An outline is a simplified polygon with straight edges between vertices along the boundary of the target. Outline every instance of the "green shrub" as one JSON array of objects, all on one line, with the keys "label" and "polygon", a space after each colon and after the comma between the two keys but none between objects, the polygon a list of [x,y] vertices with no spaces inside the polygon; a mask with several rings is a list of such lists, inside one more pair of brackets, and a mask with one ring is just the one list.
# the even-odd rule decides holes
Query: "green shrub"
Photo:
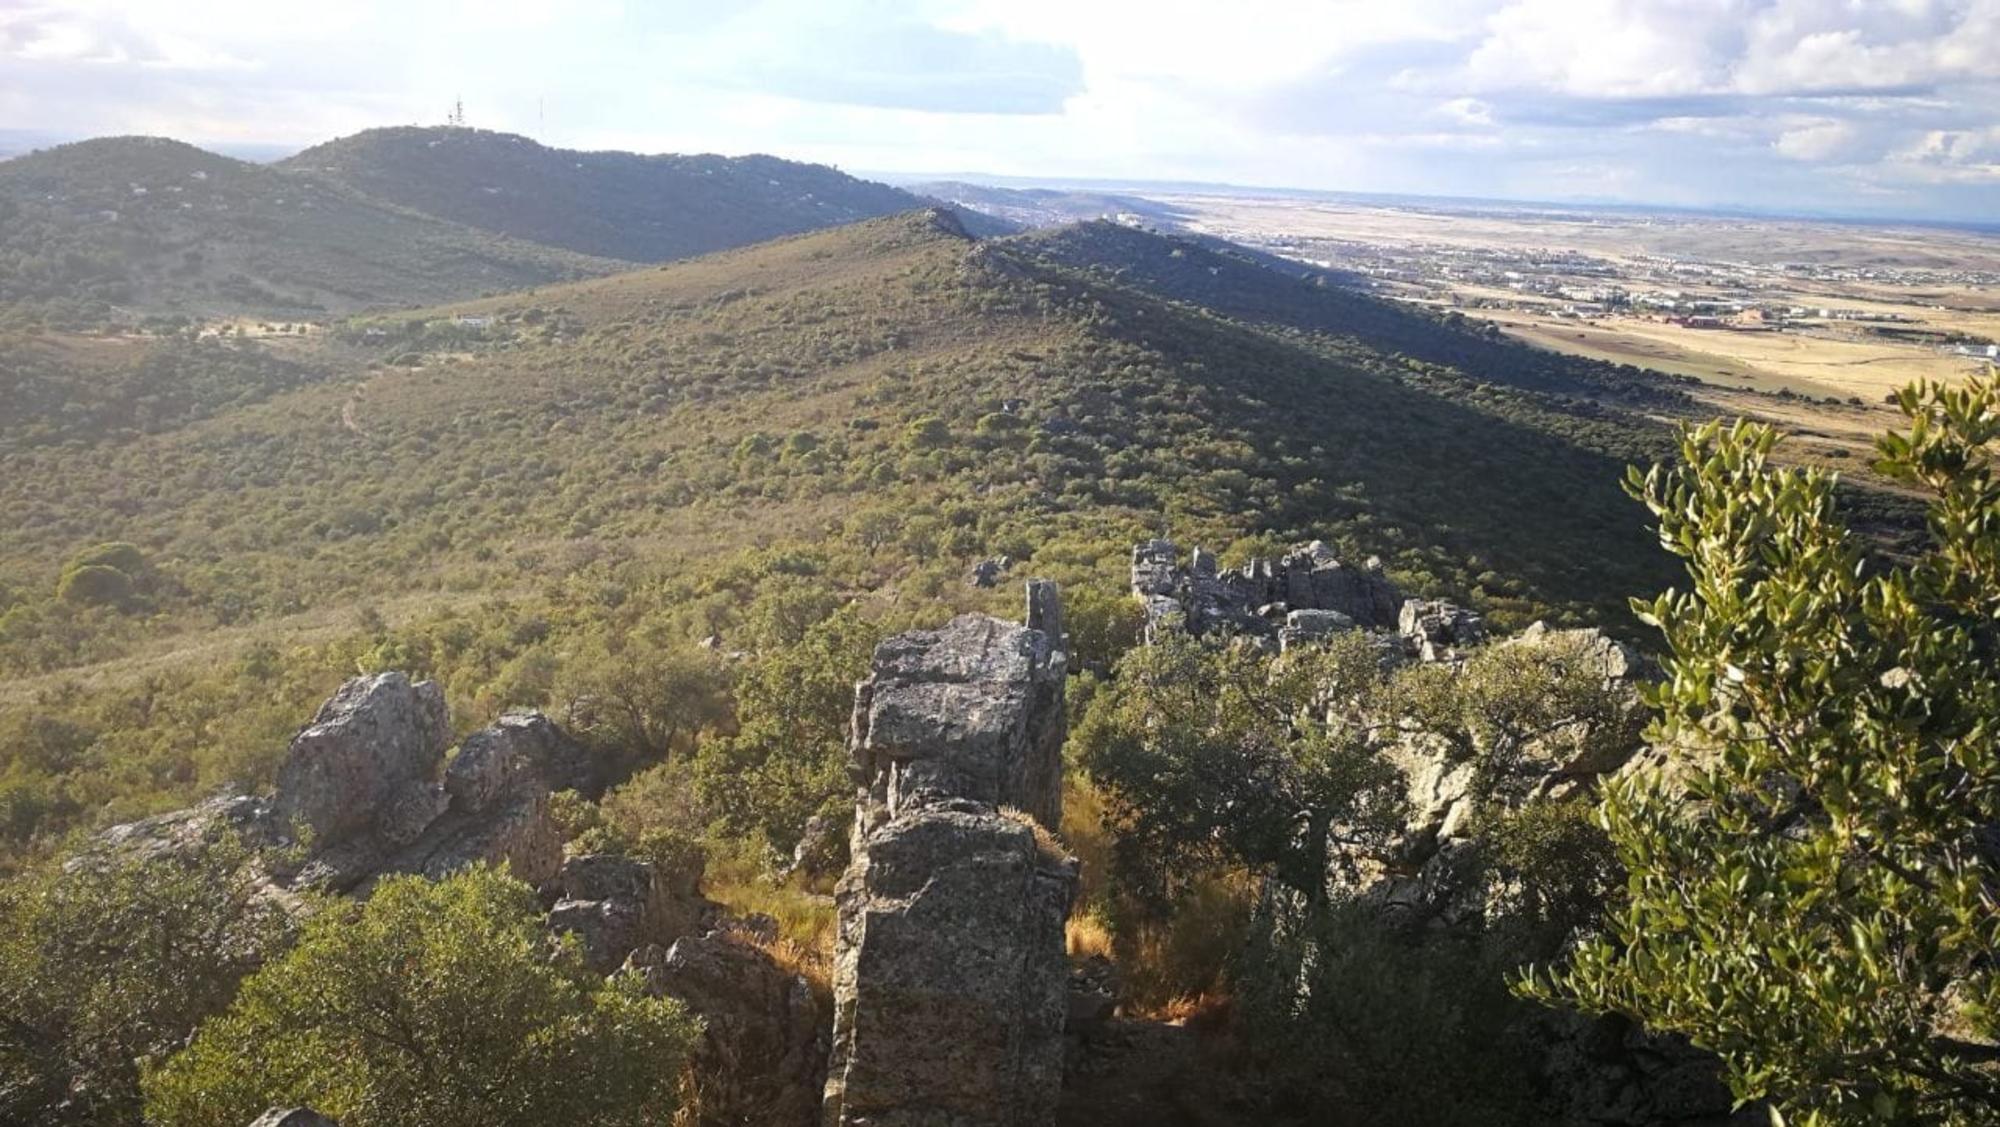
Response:
[{"label": "green shrub", "polygon": [[139,1059],[170,1053],[202,1020],[227,1006],[240,980],[281,944],[288,927],[282,910],[258,892],[244,849],[226,837],[183,853],[150,859],[127,856],[81,859],[69,867],[51,866],[0,886],[0,1034],[0,1122],[53,1124],[115,1124],[139,1120]]},{"label": "green shrub", "polygon": [[2000,490],[1990,452],[2000,433],[2000,387],[1989,377],[1955,389],[1926,383],[1896,396],[1911,429],[1879,439],[1880,470],[1929,494],[1932,543],[1905,560],[1872,560],[1839,512],[1832,474],[1773,464],[1776,431],[1758,424],[1709,425],[1683,433],[1680,460],[1630,474],[1630,487],[1658,519],[1661,543],[1686,560],[1692,586],[1634,606],[1669,642],[1668,678],[1651,694],[1657,744],[1677,749],[1684,771],[1622,780],[1609,789],[1600,815],[1631,878],[1605,915],[1606,932],[1528,992],[1595,1012],[1618,1012],[1717,1052],[1739,1099],[1767,1099],[1800,1124],[1990,1124],[2000,1096],[1993,1046],[2000,1037],[2000,877],[1991,834],[2000,821],[2000,671]]},{"label": "green shrub", "polygon": [[128,604],[134,593],[133,582],[127,573],[114,567],[98,564],[88,564],[70,568],[63,573],[57,588],[57,598],[66,603],[82,606],[108,606],[122,608]]},{"label": "green shrub", "polygon": [[479,868],[434,883],[418,876],[387,879],[363,906],[330,906],[311,921],[296,948],[249,979],[228,1011],[205,1023],[189,1047],[144,1077],[147,1122],[169,1127],[249,1122],[270,1105],[311,1105],[350,1127],[414,1127],[657,1124],[672,1121],[685,1056],[698,1027],[673,1000],[646,997],[635,975],[599,979],[585,968],[573,940],[549,956],[533,889],[500,873]]},{"label": "green shrub", "polygon": [[137,576],[145,569],[147,562],[141,550],[134,545],[126,542],[107,542],[85,550],[73,556],[67,565],[66,571],[88,566],[99,565],[114,568],[130,576]]}]

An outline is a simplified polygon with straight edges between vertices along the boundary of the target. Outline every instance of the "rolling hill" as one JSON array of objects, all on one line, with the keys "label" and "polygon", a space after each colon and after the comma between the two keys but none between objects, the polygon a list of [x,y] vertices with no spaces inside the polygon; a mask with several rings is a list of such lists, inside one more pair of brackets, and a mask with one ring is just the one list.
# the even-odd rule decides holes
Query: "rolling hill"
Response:
[{"label": "rolling hill", "polygon": [[[583,153],[547,148],[522,137],[460,128],[376,129],[321,145],[275,165],[249,163],[162,138],[118,137],[63,145],[0,161],[0,319],[72,327],[129,324],[151,317],[318,320],[359,311],[424,305],[594,276],[917,208],[919,197],[826,168],[777,158]],[[987,234],[1002,226],[978,216]]]},{"label": "rolling hill", "polygon": [[681,258],[915,208],[921,201],[902,190],[848,176],[833,169],[766,156],[645,155],[623,152],[582,152],[546,147],[522,136],[465,128],[377,128],[317,146],[279,163],[280,170],[326,178],[377,198],[479,229],[581,253],[636,262]]},{"label": "rolling hill", "polygon": [[301,317],[373,307],[430,302],[611,272],[618,264],[497,235],[373,199],[324,178],[297,176],[159,138],[125,137],[75,143],[0,162],[0,313],[37,312],[56,322],[91,323],[112,319],[114,309],[200,316],[240,314]]},{"label": "rolling hill", "polygon": [[[1249,262],[1207,263],[1198,248],[1147,233],[1120,232],[1122,266],[1083,265],[1106,249],[1094,228],[976,242],[947,211],[887,217],[647,269],[424,310],[354,317],[310,337],[121,336],[0,341],[25,409],[0,442],[0,664],[0,731],[29,733],[0,773],[0,837],[24,841],[73,823],[160,808],[229,779],[264,780],[295,716],[357,664],[414,669],[442,679],[466,717],[545,696],[567,660],[637,631],[664,641],[789,639],[842,604],[879,623],[932,623],[959,609],[1004,609],[1013,595],[965,584],[970,562],[1004,554],[1066,585],[1081,661],[1105,660],[1130,630],[1124,571],[1132,542],[1158,533],[1225,548],[1229,560],[1318,537],[1352,560],[1378,554],[1405,589],[1472,602],[1499,624],[1617,617],[1627,595],[1664,586],[1671,569],[1618,484],[1623,465],[1661,453],[1664,434],[1564,363],[1544,379],[1486,377],[1522,358],[1469,336],[1459,368],[1374,346],[1352,297]],[[1273,317],[1231,316],[1222,298],[1191,288],[1213,265],[1268,289]],[[92,593],[64,577],[107,553],[131,566],[130,589]]]}]

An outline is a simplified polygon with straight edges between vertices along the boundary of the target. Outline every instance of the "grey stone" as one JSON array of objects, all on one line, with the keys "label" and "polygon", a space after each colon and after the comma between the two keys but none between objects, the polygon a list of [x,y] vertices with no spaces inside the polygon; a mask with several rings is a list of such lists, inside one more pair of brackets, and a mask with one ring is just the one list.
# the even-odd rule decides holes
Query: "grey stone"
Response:
[{"label": "grey stone", "polygon": [[1063,1032],[1070,1011],[1063,929],[1077,880],[1075,861],[1043,851],[1032,828],[979,803],[962,800],[909,808],[871,832],[840,885],[833,1054],[826,1089],[825,1123],[836,1125],[1019,1125],[1047,1123],[1053,1115],[1063,1074]]},{"label": "grey stone", "polygon": [[310,1108],[299,1107],[295,1108],[272,1108],[253,1121],[248,1127],[339,1127],[338,1122]]},{"label": "grey stone", "polygon": [[992,1127],[1048,1123],[1059,1098],[1070,998],[1063,930],[1078,878],[1076,865],[1050,833],[1060,822],[1064,652],[1059,601],[1053,585],[1030,584],[1027,628],[975,615],[957,619],[943,629],[904,634],[879,646],[870,678],[858,687],[851,756],[858,788],[854,854],[836,889],[833,1050],[826,1078],[823,1122],[838,1127]]},{"label": "grey stone", "polygon": [[904,804],[923,794],[970,798],[1020,809],[1053,828],[1060,820],[1060,750],[1064,732],[1062,702],[1067,659],[1058,639],[984,615],[963,615],[936,631],[917,631],[887,639],[876,650],[872,675],[857,691],[850,769],[861,791],[864,826],[893,816]]},{"label": "grey stone", "polygon": [[[459,808],[475,811],[522,784],[553,790],[572,789],[590,793],[602,786],[584,748],[539,710],[504,714],[494,725],[468,735],[446,769],[444,785]],[[528,775],[535,776],[536,782],[523,779]]]},{"label": "grey stone", "polygon": [[972,586],[982,588],[991,588],[997,585],[1001,577],[1012,565],[1011,558],[1004,556],[983,559],[973,566],[968,576],[968,581]]},{"label": "grey stone", "polygon": [[430,786],[451,734],[442,692],[433,682],[412,683],[404,673],[392,672],[349,680],[293,740],[279,772],[274,814],[282,821],[310,831],[315,847],[325,848],[374,829],[385,811],[408,810],[409,792]]},{"label": "grey stone", "polygon": [[689,885],[676,886],[652,863],[610,854],[592,854],[571,858],[563,863],[556,879],[560,897],[547,918],[550,931],[576,935],[588,967],[606,975],[623,963],[632,952],[649,944],[668,945],[681,937],[704,929],[716,910]]},{"label": "grey stone", "polygon": [[764,951],[723,931],[677,939],[668,949],[653,944],[634,952],[626,967],[643,975],[648,993],[678,999],[704,1023],[703,1035],[692,1056],[697,1122],[705,1127],[810,1127],[818,1122],[828,1048],[828,1015],[804,978],[786,971]]},{"label": "grey stone", "polygon": [[1397,624],[1411,655],[1425,662],[1455,661],[1461,657],[1461,650],[1485,640],[1484,621],[1477,613],[1444,600],[1412,599],[1402,603]]},{"label": "grey stone", "polygon": [[1336,634],[1359,629],[1354,619],[1341,611],[1310,609],[1289,611],[1285,617],[1285,624],[1279,635],[1281,650],[1288,650],[1295,646],[1323,640]]}]

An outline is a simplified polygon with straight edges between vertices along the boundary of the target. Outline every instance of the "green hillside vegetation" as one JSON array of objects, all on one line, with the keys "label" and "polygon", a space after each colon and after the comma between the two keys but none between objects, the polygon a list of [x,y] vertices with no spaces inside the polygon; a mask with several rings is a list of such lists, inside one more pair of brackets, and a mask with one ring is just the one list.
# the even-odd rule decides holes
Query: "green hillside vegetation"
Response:
[{"label": "green hillside vegetation", "polygon": [[437,301],[611,272],[615,265],[562,249],[533,245],[367,197],[326,178],[290,174],[160,138],[122,137],[69,144],[0,163],[0,317],[75,326],[134,319],[132,311],[206,317],[236,314],[298,316]]},{"label": "green hillside vegetation", "polygon": [[642,262],[682,258],[911,209],[921,201],[901,190],[851,177],[830,168],[767,156],[645,155],[622,152],[582,152],[545,147],[523,136],[465,128],[376,128],[311,148],[275,166],[288,172],[324,177],[380,199],[472,227],[585,254]]},{"label": "green hillside vegetation", "polygon": [[[1378,553],[1406,588],[1471,601],[1503,624],[1618,615],[1624,593],[1660,585],[1663,559],[1617,487],[1618,468],[1664,448],[1656,428],[1579,398],[1540,395],[1365,347],[1360,339],[1243,323],[1054,261],[1060,241],[973,243],[941,212],[899,216],[649,270],[416,314],[351,321],[312,341],[152,342],[152,364],[194,349],[209,373],[243,372],[155,414],[159,427],[87,410],[29,424],[62,439],[0,451],[0,522],[19,532],[0,547],[0,667],[11,680],[0,706],[0,818],[15,841],[168,805],[227,782],[267,783],[289,727],[355,666],[407,668],[446,679],[461,717],[551,700],[559,674],[589,653],[673,652],[713,633],[757,656],[792,647],[844,603],[875,627],[933,621],[966,607],[1011,608],[1012,596],[965,586],[967,564],[1003,552],[1070,587],[1084,660],[1106,667],[1132,636],[1123,567],[1132,541],[1161,531],[1246,554],[1317,536],[1357,559]],[[136,544],[150,563],[133,598],[63,598],[61,581],[81,549],[110,539]],[[845,645],[829,683],[844,686],[865,658],[866,644]],[[1280,277],[1304,308],[1352,299]]]},{"label": "green hillside vegetation", "polygon": [[151,335],[0,334],[0,397],[9,407],[0,418],[0,451],[68,442],[93,443],[167,431],[326,378],[327,371],[301,359],[299,352],[217,335],[202,336],[187,330]]}]

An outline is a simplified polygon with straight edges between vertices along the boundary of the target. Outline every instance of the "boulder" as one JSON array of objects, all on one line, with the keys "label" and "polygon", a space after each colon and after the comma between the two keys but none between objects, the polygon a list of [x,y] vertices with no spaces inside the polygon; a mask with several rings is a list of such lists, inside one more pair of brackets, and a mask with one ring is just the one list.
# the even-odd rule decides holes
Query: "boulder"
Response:
[{"label": "boulder", "polygon": [[648,945],[668,945],[681,937],[704,929],[716,909],[689,888],[678,888],[652,863],[610,854],[592,854],[571,858],[562,864],[556,880],[560,896],[547,917],[550,932],[574,934],[578,938],[587,966],[606,975],[626,961],[631,952]]},{"label": "boulder", "polygon": [[635,951],[626,965],[643,976],[648,993],[677,999],[704,1022],[703,1035],[693,1054],[696,1122],[707,1127],[740,1127],[751,1124],[779,1127],[811,1127],[819,1121],[821,1089],[827,1057],[827,1013],[803,977],[786,971],[768,953],[723,931],[681,938],[666,948],[653,944]]},{"label": "boulder", "polygon": [[317,889],[366,895],[385,874],[413,873],[437,878],[480,863],[507,868],[527,883],[539,885],[555,876],[562,860],[562,837],[548,810],[553,782],[573,782],[585,759],[580,747],[540,713],[510,714],[493,726],[468,735],[450,766],[440,771],[451,731],[441,692],[430,682],[413,683],[399,672],[347,681],[291,743],[271,800],[230,794],[189,809],[112,828],[99,837],[99,847],[157,853],[182,847],[227,829],[254,846],[299,847],[263,857],[274,890]]},{"label": "boulder", "polygon": [[1336,634],[1358,629],[1355,620],[1347,614],[1333,610],[1308,609],[1288,611],[1285,616],[1285,624],[1278,634],[1281,652],[1298,645],[1321,641]]},{"label": "boulder", "polygon": [[441,689],[431,681],[413,683],[401,672],[351,679],[321,707],[311,723],[294,737],[280,771],[274,813],[280,821],[310,832],[314,847],[326,848],[375,829],[386,819],[397,833],[408,833],[407,817],[432,802],[424,792],[433,784],[442,755],[450,741],[450,727]]},{"label": "boulder", "polygon": [[444,786],[459,809],[479,811],[499,797],[525,785],[552,791],[570,789],[592,793],[602,785],[585,749],[539,710],[504,714],[493,726],[467,735],[445,772]]},{"label": "boulder", "polygon": [[973,565],[968,575],[968,581],[971,586],[982,588],[991,588],[996,586],[1003,575],[1012,565],[1011,559],[1005,555],[984,559]]},{"label": "boulder", "polygon": [[242,794],[226,793],[192,807],[110,827],[99,834],[66,865],[73,867],[91,863],[93,858],[110,855],[139,862],[181,854],[215,840],[224,833],[234,833],[250,846],[269,844],[275,828],[270,817],[270,804],[266,800]]}]

